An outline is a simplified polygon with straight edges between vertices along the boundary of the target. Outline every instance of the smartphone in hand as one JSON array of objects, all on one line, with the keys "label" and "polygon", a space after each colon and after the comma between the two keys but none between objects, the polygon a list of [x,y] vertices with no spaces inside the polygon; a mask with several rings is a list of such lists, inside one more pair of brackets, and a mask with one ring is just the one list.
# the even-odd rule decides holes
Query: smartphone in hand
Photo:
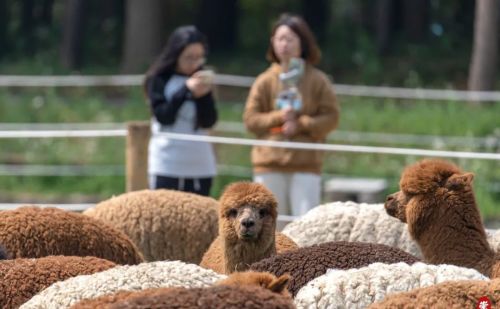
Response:
[{"label": "smartphone in hand", "polygon": [[204,84],[213,84],[214,79],[215,75],[214,71],[210,70],[201,70],[197,72],[196,71],[196,76],[200,78]]}]

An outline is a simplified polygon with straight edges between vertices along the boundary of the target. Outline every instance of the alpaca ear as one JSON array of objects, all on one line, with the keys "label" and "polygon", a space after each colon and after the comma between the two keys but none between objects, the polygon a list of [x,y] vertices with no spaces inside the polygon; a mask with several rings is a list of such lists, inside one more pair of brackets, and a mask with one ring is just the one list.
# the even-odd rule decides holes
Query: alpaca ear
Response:
[{"label": "alpaca ear", "polygon": [[291,278],[290,275],[286,274],[285,274],[272,281],[267,288],[273,292],[278,293],[280,293],[285,290]]},{"label": "alpaca ear", "polygon": [[463,188],[467,185],[471,185],[474,175],[473,173],[463,173],[465,174],[458,175],[454,175],[449,178],[446,183],[446,188],[450,189],[451,190],[458,190]]}]

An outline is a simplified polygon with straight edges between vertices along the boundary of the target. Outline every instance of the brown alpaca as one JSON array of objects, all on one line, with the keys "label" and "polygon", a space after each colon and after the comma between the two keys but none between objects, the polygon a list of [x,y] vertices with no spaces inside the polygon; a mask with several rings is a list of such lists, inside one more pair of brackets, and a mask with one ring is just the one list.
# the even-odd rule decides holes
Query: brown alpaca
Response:
[{"label": "brown alpaca", "polygon": [[287,286],[291,278],[288,274],[283,275],[278,277],[268,272],[244,271],[246,272],[236,272],[231,274],[227,278],[217,282],[216,285],[235,285],[239,286],[244,285],[253,285],[260,286],[271,291],[282,295],[291,298],[291,296],[287,289]]},{"label": "brown alpaca", "polygon": [[439,160],[423,160],[413,165],[409,166],[403,171],[400,182],[400,191],[388,196],[385,203],[387,213],[408,224],[409,233],[418,244],[427,263],[438,264],[449,264],[476,269],[485,275],[491,277],[500,277],[500,258],[489,246],[474,195],[472,186],[473,174],[463,172],[453,164]]},{"label": "brown alpaca", "polygon": [[220,198],[219,215],[219,235],[214,241],[204,255],[200,265],[220,273],[229,274],[233,272],[247,270],[252,263],[279,253],[299,248],[294,242],[281,233],[276,233],[277,201],[271,192],[261,184],[246,182],[238,182],[228,186]]},{"label": "brown alpaca", "polygon": [[[215,283],[214,285],[259,286],[286,297],[292,298],[286,287],[290,279],[290,275],[283,275],[278,278],[270,273],[264,272],[246,271],[248,272],[237,272],[230,275],[226,278]],[[135,291],[122,291],[112,294],[107,294],[94,299],[86,299],[77,303],[70,308],[73,309],[101,309],[112,308],[114,304],[129,300],[146,295],[150,296],[155,295],[160,295],[173,292],[185,290],[186,288],[174,287],[162,288],[154,288]]]}]

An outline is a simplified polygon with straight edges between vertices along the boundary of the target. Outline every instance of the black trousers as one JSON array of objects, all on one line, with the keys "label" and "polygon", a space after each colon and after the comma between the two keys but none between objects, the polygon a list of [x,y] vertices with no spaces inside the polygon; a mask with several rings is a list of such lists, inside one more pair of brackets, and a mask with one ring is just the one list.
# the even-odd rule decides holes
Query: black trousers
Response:
[{"label": "black trousers", "polygon": [[153,182],[153,189],[167,189],[176,190],[193,193],[205,196],[209,196],[213,178],[177,178],[155,175]]}]

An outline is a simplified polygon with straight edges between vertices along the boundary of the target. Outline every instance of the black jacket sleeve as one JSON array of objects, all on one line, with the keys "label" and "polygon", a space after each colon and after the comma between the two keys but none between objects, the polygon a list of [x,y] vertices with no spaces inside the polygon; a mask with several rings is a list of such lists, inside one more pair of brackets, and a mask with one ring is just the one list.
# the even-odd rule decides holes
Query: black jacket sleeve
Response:
[{"label": "black jacket sleeve", "polygon": [[217,111],[215,106],[215,102],[212,93],[208,93],[208,94],[202,97],[195,99],[196,108],[197,112],[197,127],[206,128],[210,128],[216,124],[218,117]]},{"label": "black jacket sleeve", "polygon": [[152,113],[159,122],[164,125],[169,125],[174,124],[178,111],[190,93],[188,89],[185,85],[175,92],[169,101],[166,100],[164,93],[164,89],[169,77],[159,76],[155,76],[149,81],[147,86],[148,92],[148,96],[150,101]]}]

